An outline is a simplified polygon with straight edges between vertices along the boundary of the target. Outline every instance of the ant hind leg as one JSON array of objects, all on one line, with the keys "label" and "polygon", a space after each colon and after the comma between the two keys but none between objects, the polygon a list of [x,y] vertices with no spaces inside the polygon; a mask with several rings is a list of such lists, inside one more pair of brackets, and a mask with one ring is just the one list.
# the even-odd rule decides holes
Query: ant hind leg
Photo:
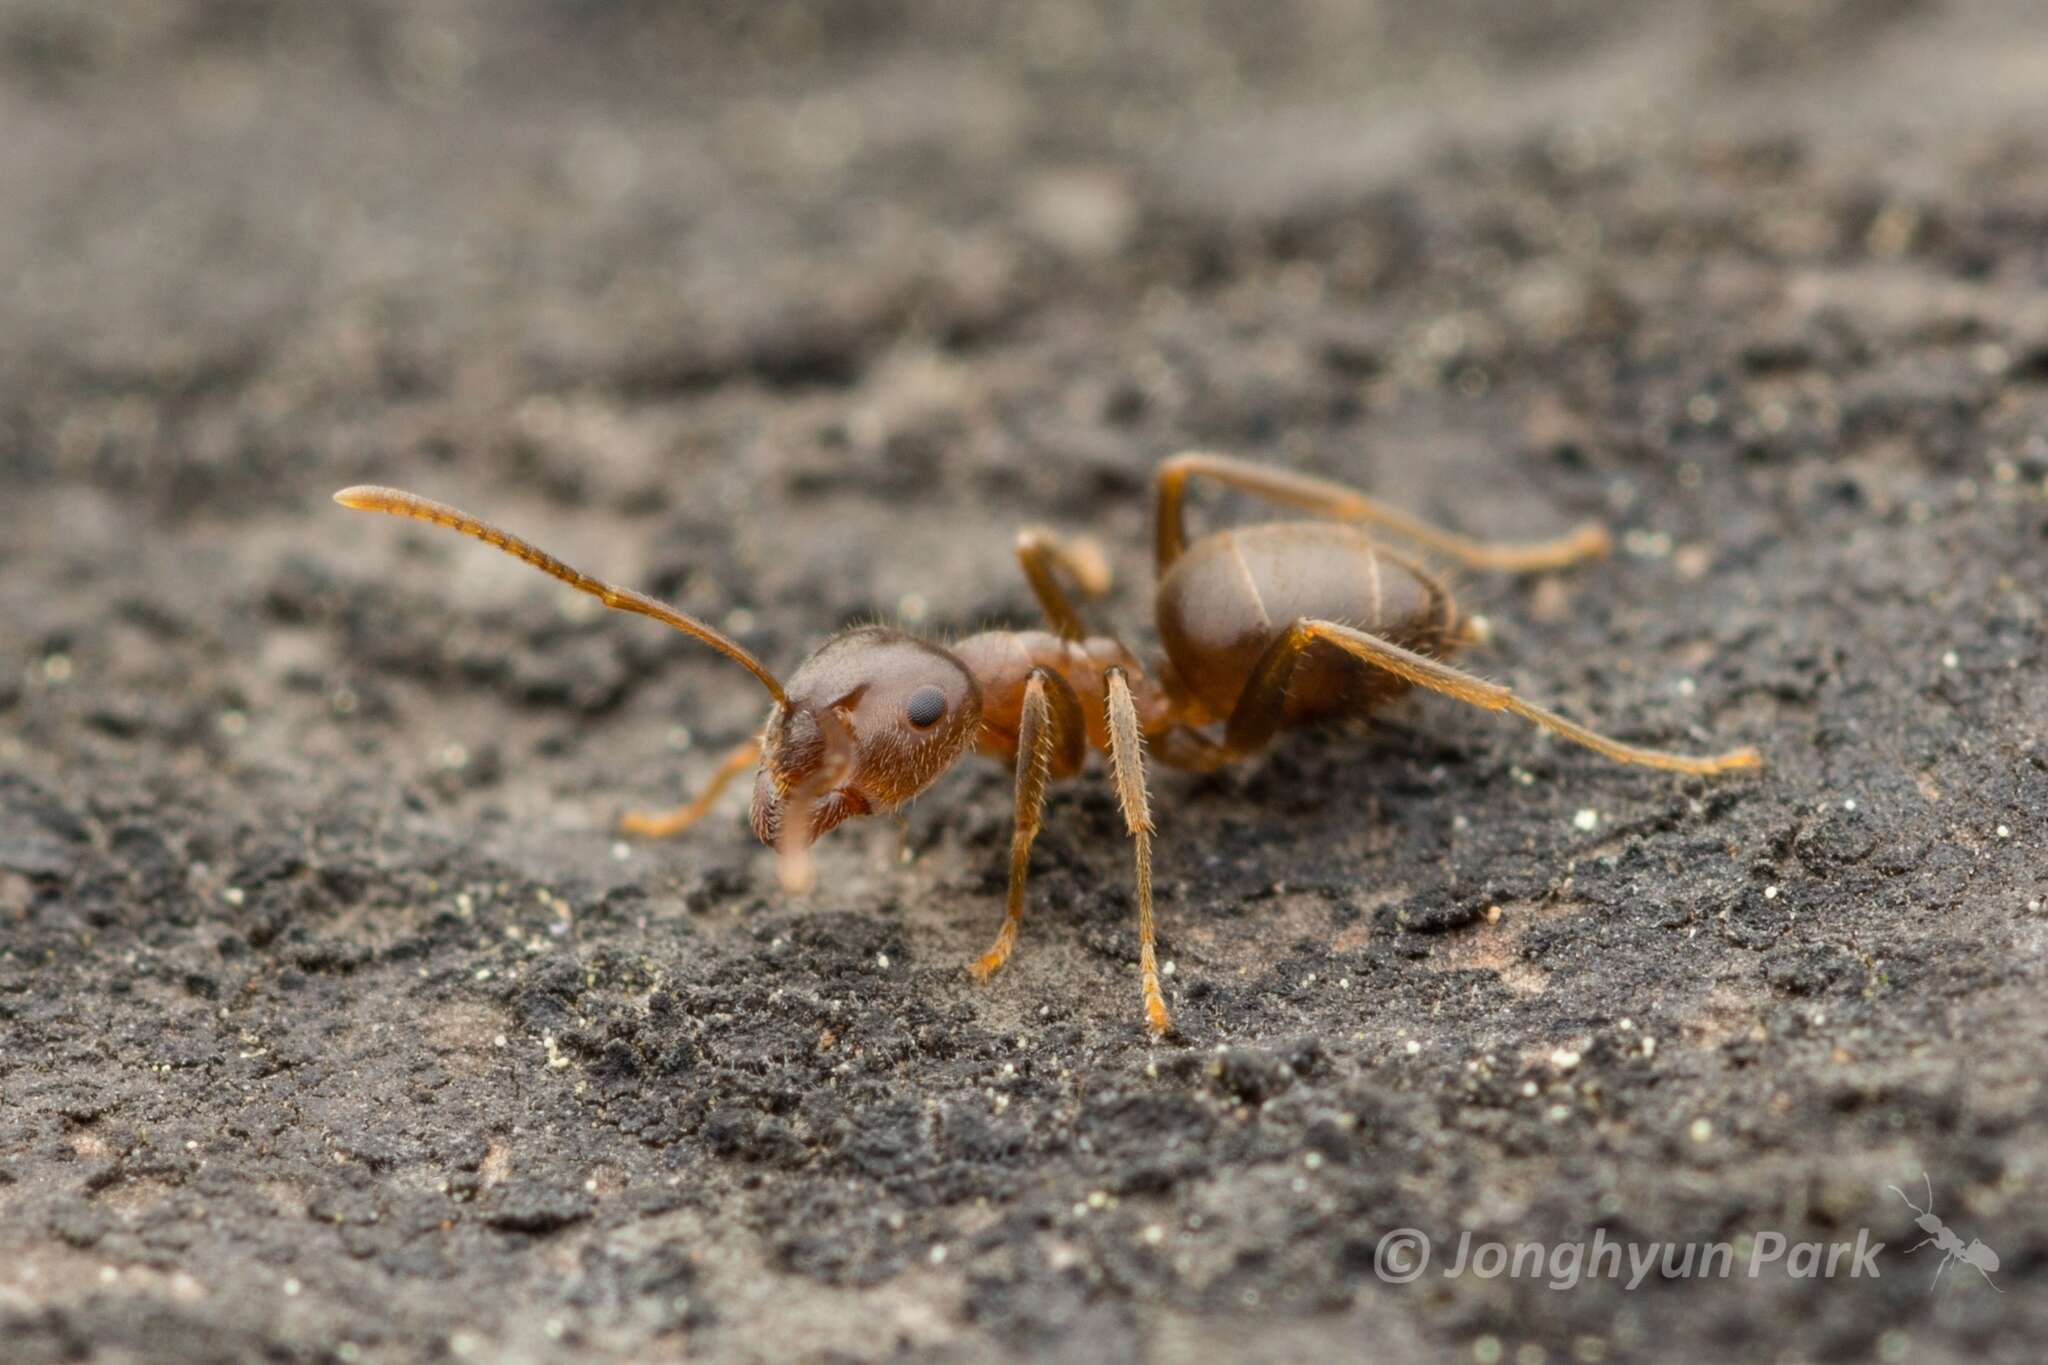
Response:
[{"label": "ant hind leg", "polygon": [[1377,525],[1474,569],[1520,572],[1556,569],[1609,553],[1612,541],[1607,529],[1596,522],[1585,523],[1563,537],[1532,543],[1495,543],[1476,540],[1431,524],[1340,484],[1220,455],[1191,452],[1173,457],[1159,467],[1155,480],[1155,568],[1162,573],[1180,556],[1186,542],[1182,503],[1185,484],[1197,476],[1308,513],[1347,522]]},{"label": "ant hind leg", "polygon": [[1329,621],[1297,620],[1262,656],[1229,723],[1226,742],[1233,751],[1248,752],[1263,745],[1282,724],[1285,688],[1299,654],[1319,642],[1327,642],[1410,683],[1487,710],[1510,712],[1617,762],[1700,775],[1760,767],[1763,761],[1755,748],[1745,747],[1706,757],[1694,757],[1631,745],[1604,736],[1517,696],[1513,691],[1360,630]]}]

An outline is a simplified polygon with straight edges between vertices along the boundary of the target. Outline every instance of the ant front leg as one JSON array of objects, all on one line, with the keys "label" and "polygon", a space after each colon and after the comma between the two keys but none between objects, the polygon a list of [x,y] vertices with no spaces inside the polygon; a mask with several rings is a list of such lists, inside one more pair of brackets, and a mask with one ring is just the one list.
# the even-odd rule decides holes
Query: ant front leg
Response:
[{"label": "ant front leg", "polygon": [[1091,540],[1063,541],[1046,528],[1032,527],[1019,532],[1015,547],[1019,563],[1050,626],[1061,638],[1078,641],[1086,638],[1089,632],[1061,582],[1061,576],[1071,580],[1084,598],[1095,599],[1108,593],[1112,576],[1101,547]]},{"label": "ant front leg", "polygon": [[704,789],[697,797],[669,811],[655,812],[637,811],[624,814],[618,824],[621,832],[638,836],[660,838],[674,836],[687,830],[707,815],[718,798],[734,779],[757,763],[761,753],[761,738],[757,734],[730,750]]},{"label": "ant front leg", "polygon": [[1138,919],[1141,981],[1148,1024],[1155,1038],[1171,1029],[1171,1019],[1161,993],[1155,955],[1151,855],[1152,822],[1143,765],[1142,738],[1132,694],[1123,669],[1113,667],[1107,671],[1111,772],[1126,825],[1133,841]]},{"label": "ant front leg", "polygon": [[1516,572],[1556,569],[1608,553],[1612,538],[1600,523],[1586,523],[1562,538],[1525,544],[1481,542],[1433,525],[1340,484],[1227,457],[1200,453],[1187,453],[1173,457],[1158,468],[1155,485],[1155,554],[1157,571],[1162,574],[1185,549],[1186,539],[1182,505],[1185,484],[1190,478],[1201,477],[1284,506],[1341,521],[1381,526],[1472,568]]},{"label": "ant front leg", "polygon": [[1023,913],[1030,850],[1041,827],[1045,792],[1057,763],[1064,772],[1078,767],[1082,756],[1076,751],[1084,741],[1078,699],[1064,679],[1044,668],[1034,669],[1026,682],[1016,742],[1015,813],[1005,919],[994,945],[969,967],[970,974],[983,981],[1005,964],[1015,945]]}]

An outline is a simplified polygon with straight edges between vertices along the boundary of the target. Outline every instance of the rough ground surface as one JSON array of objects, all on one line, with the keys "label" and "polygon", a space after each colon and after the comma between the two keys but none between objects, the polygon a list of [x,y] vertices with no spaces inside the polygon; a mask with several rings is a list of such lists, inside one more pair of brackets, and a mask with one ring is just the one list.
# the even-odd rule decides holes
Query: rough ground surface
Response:
[{"label": "rough ground surface", "polygon": [[[0,1359],[51,1360],[1250,1359],[2038,1359],[2048,1332],[2043,596],[2048,589],[2048,37],[2027,0],[1370,6],[854,4],[713,6],[13,0],[0,8]],[[1102,536],[1122,576],[1106,615],[1149,648],[1143,543],[1150,466],[1195,444],[1346,478],[1471,532],[1529,536],[1602,515],[1624,534],[1613,562],[1547,578],[1465,582],[1496,634],[1479,667],[1632,738],[1694,748],[1760,743],[1768,772],[1709,784],[1614,768],[1511,723],[1424,699],[1359,735],[1303,735],[1218,778],[1156,777],[1162,916],[1180,1037],[1149,1043],[1138,1010],[1126,845],[1099,781],[1054,798],[1019,957],[987,988],[961,973],[999,920],[1008,778],[970,764],[915,809],[907,842],[834,835],[816,898],[785,902],[733,802],[687,841],[615,849],[611,821],[696,783],[763,706],[731,665],[444,534],[334,510],[331,489],[371,478],[438,492],[729,625],[782,669],[835,627],[877,612],[944,634],[1031,616],[1006,540],[1025,519]],[[1883,1240],[1881,1277],[1582,1283],[1440,1274],[1462,1229],[1510,1244]],[[2000,1257],[1995,1284],[1909,1245],[1924,1170],[1942,1220]],[[1374,1274],[1380,1236],[1407,1226],[1438,1242],[1428,1274],[1402,1286]]]}]

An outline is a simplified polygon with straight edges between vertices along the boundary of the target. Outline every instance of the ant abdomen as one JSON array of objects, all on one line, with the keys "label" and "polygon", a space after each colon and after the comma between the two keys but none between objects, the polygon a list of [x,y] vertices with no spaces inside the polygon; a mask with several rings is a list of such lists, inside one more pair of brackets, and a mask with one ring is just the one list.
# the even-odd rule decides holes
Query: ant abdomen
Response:
[{"label": "ant abdomen", "polygon": [[[1377,545],[1358,529],[1339,523],[1266,524],[1217,532],[1191,544],[1161,580],[1156,599],[1157,627],[1167,654],[1186,688],[1210,715],[1227,718],[1236,709],[1261,660],[1294,621],[1308,619],[1341,621],[1408,649],[1440,658],[1455,646],[1456,609],[1447,590],[1414,560]],[[1409,684],[1338,649],[1316,647],[1299,659],[1289,684],[1284,720],[1289,726],[1337,714],[1362,712],[1408,689]]]}]

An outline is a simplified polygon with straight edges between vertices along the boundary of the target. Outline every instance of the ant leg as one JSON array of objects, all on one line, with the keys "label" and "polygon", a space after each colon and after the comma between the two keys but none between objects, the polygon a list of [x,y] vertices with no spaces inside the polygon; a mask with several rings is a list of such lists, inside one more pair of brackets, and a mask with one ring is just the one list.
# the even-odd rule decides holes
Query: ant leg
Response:
[{"label": "ant leg", "polygon": [[[1615,761],[1679,772],[1703,775],[1762,766],[1758,751],[1748,746],[1703,759],[1629,745],[1599,734],[1518,697],[1511,690],[1353,628],[1328,621],[1298,619],[1261,660],[1231,722],[1228,741],[1234,748],[1241,738],[1240,717],[1255,700],[1254,689],[1280,693],[1280,697],[1264,701],[1276,729],[1286,681],[1296,655],[1318,641],[1327,642],[1410,683],[1485,709],[1512,713]],[[1241,736],[1251,738],[1266,720],[1266,712],[1245,721]],[[1263,738],[1270,738],[1272,728],[1265,728]]]},{"label": "ant leg", "polygon": [[1112,776],[1125,822],[1133,841],[1142,987],[1148,1026],[1155,1037],[1166,1034],[1172,1025],[1159,985],[1155,951],[1151,861],[1152,822],[1144,773],[1142,739],[1130,686],[1122,668],[1110,668],[1106,674]]},{"label": "ant leg", "polygon": [[1046,528],[1032,527],[1020,531],[1015,542],[1016,556],[1048,622],[1060,637],[1077,641],[1087,637],[1087,629],[1060,580],[1062,575],[1071,581],[1085,598],[1099,598],[1108,592],[1111,579],[1109,565],[1099,545],[1091,540],[1063,541]]},{"label": "ant leg", "polygon": [[1227,747],[1212,740],[1198,731],[1184,726],[1177,726],[1153,737],[1151,744],[1154,757],[1164,765],[1180,770],[1201,773],[1214,772],[1225,766],[1236,756]]},{"label": "ant leg", "polygon": [[647,837],[662,838],[682,833],[707,815],[718,798],[737,776],[757,763],[762,748],[758,734],[741,743],[728,753],[704,789],[693,799],[671,810],[659,812],[637,811],[624,814],[619,822],[620,832]]},{"label": "ant leg", "polygon": [[1155,477],[1155,567],[1162,574],[1184,550],[1186,541],[1181,501],[1187,479],[1199,476],[1288,507],[1343,521],[1378,525],[1473,568],[1519,572],[1554,569],[1608,553],[1612,539],[1602,525],[1589,521],[1560,539],[1521,544],[1481,542],[1438,527],[1339,484],[1219,455],[1188,453],[1176,456],[1161,465]]},{"label": "ant leg", "polygon": [[993,946],[969,967],[970,974],[983,981],[1004,965],[1014,948],[1022,917],[1030,851],[1041,825],[1044,797],[1057,751],[1061,748],[1061,714],[1052,701],[1048,671],[1036,668],[1027,679],[1017,737],[1015,816],[1005,919]]}]

